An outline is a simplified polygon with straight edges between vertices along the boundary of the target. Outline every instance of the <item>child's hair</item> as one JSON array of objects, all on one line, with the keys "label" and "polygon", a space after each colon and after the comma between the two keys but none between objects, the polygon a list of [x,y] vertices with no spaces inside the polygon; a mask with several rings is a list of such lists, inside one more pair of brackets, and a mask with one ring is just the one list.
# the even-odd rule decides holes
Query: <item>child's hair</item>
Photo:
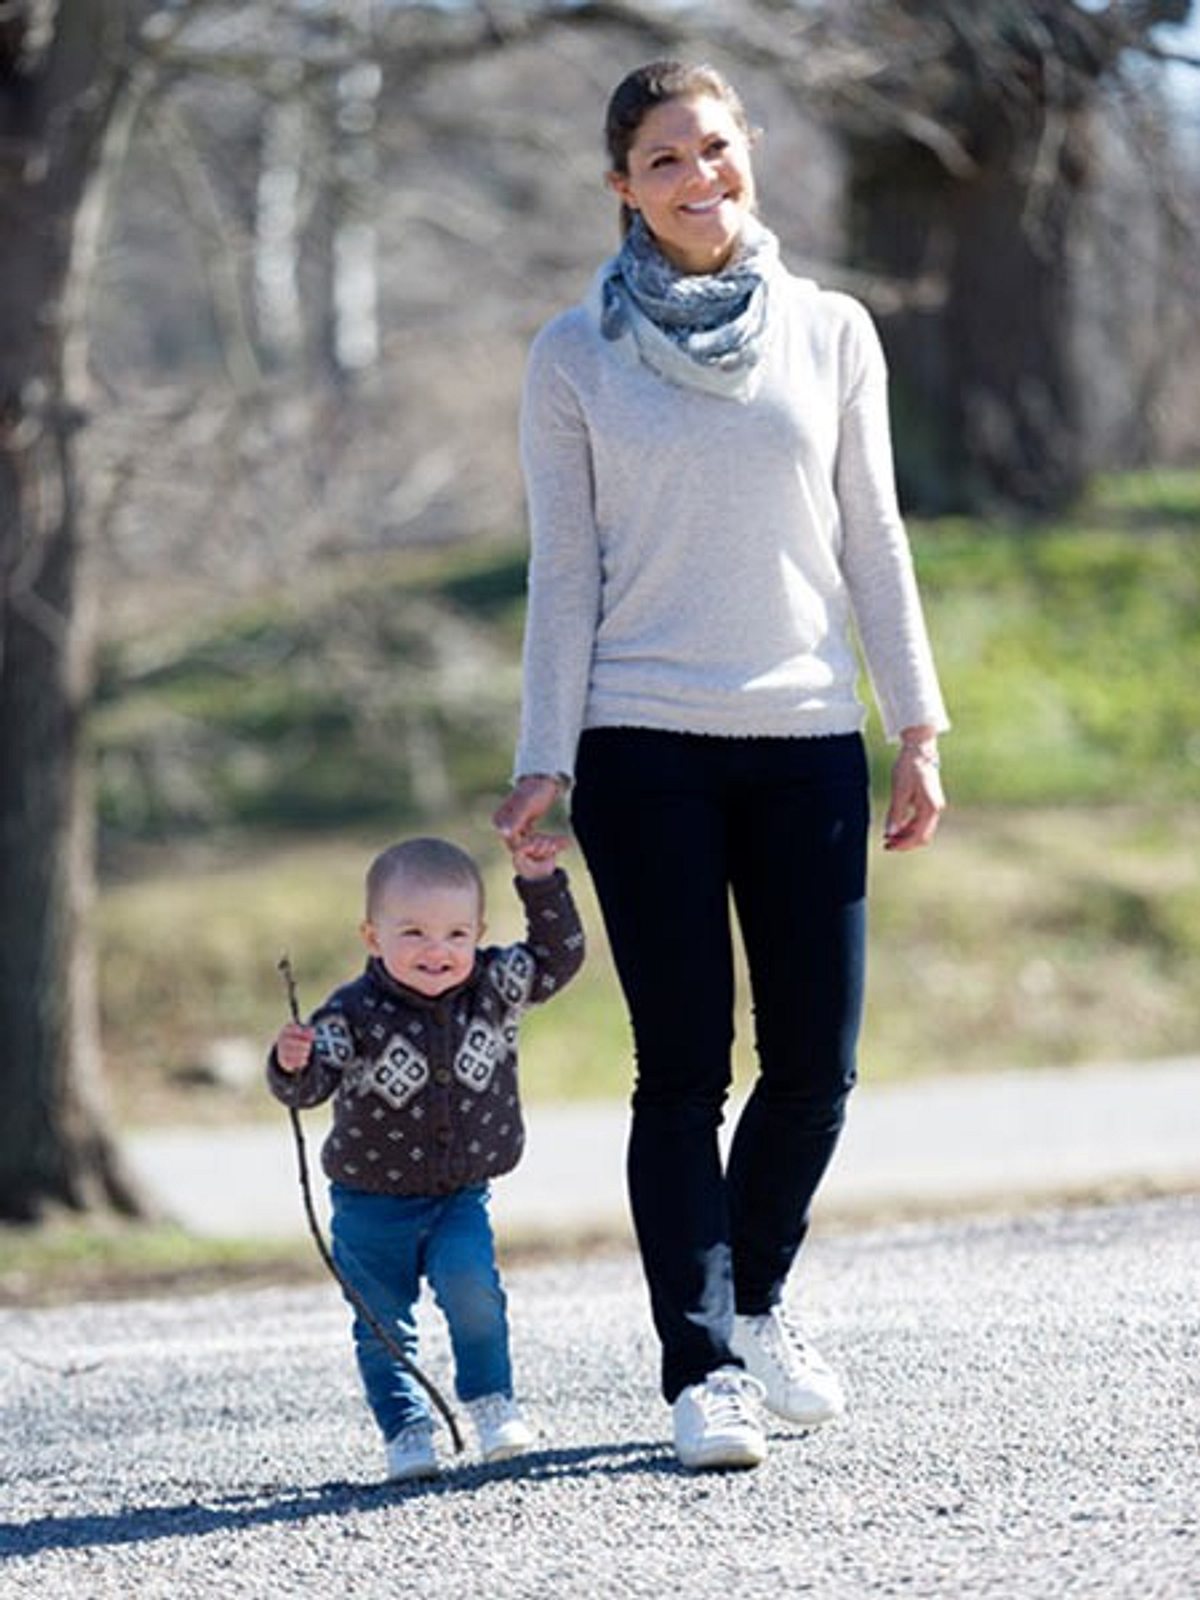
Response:
[{"label": "child's hair", "polygon": [[[706,63],[686,63],[671,59],[660,59],[631,71],[618,85],[610,97],[605,118],[605,138],[611,171],[627,175],[629,152],[644,119],[655,107],[671,101],[708,96],[723,102],[748,140],[753,136],[742,101],[734,88],[717,69]],[[627,207],[621,206],[622,233],[627,231],[631,218]]]},{"label": "child's hair", "polygon": [[397,878],[414,887],[423,889],[452,887],[470,889],[476,896],[481,918],[484,910],[484,884],[477,864],[467,852],[446,840],[430,837],[420,837],[394,844],[383,851],[372,861],[366,876],[366,918],[371,921],[386,889]]}]

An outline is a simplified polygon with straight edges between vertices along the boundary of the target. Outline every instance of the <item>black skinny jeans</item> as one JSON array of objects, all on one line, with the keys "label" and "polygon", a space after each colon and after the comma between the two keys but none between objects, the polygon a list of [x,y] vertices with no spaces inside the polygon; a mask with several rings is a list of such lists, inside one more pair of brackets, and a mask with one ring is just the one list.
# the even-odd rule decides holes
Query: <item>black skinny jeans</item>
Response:
[{"label": "black skinny jeans", "polygon": [[[586,731],[580,743],[571,818],[593,878],[632,1024],[637,1064],[627,1168],[632,1214],[663,1354],[662,1383],[667,1400],[731,1359],[728,1343],[733,1313],[759,1314],[776,1304],[807,1229],[811,1201],[836,1145],[852,1085],[864,983],[866,854],[869,807],[865,750],[858,734],[815,738],[728,738],[617,728]],[[730,896],[748,960],[759,1072],[722,1169],[717,1133],[731,1079],[734,983]]]}]

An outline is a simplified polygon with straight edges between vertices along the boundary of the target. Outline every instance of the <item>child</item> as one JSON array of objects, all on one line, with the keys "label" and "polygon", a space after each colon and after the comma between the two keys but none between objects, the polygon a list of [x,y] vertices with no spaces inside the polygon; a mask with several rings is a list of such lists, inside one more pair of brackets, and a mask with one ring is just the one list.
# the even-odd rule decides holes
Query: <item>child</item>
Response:
[{"label": "child", "polygon": [[[321,1155],[330,1182],[332,1251],[339,1270],[410,1355],[417,1349],[415,1310],[422,1280],[428,1281],[449,1326],[458,1393],[473,1421],[484,1461],[498,1461],[527,1449],[534,1437],[513,1398],[505,1297],[496,1264],[488,1207],[488,1182],[517,1164],[525,1140],[517,1092],[516,1029],[524,1008],[550,998],[577,972],[585,953],[582,927],[557,857],[566,839],[543,835],[513,849],[517,891],[526,911],[527,940],[507,947],[481,947],[485,891],[472,857],[444,840],[421,838],[394,845],[374,859],[366,879],[366,917],[360,929],[370,955],[364,973],[332,994],[306,1025],[290,1023],[277,1035],[268,1066],[269,1088],[285,1104],[311,1107],[334,1095],[333,1124]],[[385,1439],[388,1477],[395,1480],[432,1476],[437,1470],[432,1416],[423,1390],[359,1316],[352,1329],[365,1396]]]}]

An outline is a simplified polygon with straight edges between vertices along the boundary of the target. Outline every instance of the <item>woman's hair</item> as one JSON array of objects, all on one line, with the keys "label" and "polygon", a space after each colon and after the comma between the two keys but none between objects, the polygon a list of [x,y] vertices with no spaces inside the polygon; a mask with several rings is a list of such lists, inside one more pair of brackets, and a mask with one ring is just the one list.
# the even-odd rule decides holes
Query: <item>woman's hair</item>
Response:
[{"label": "woman's hair", "polygon": [[[725,104],[738,126],[749,140],[752,133],[742,101],[734,88],[716,68],[704,63],[685,63],[670,58],[651,62],[630,72],[618,85],[609,100],[605,120],[605,138],[611,171],[627,174],[629,151],[647,114],[659,105],[676,100],[709,96]],[[627,232],[632,219],[629,207],[621,205],[621,234]]]},{"label": "woman's hair", "polygon": [[372,921],[383,894],[396,879],[416,889],[462,888],[471,890],[477,898],[480,918],[484,910],[484,886],[478,866],[468,853],[450,842],[438,838],[420,837],[395,844],[384,850],[372,862],[366,875],[366,918]]}]

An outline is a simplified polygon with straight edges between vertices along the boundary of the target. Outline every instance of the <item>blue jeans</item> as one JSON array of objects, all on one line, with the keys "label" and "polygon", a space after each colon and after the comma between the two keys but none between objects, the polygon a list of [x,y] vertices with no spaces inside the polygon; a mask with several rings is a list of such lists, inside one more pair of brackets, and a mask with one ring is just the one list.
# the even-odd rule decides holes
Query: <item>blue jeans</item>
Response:
[{"label": "blue jeans", "polygon": [[[808,1226],[811,1202],[837,1142],[854,1076],[864,986],[866,862],[869,803],[865,751],[858,735],[817,738],[723,738],[628,728],[586,730],[580,742],[571,817],[593,879],[632,1024],[637,1063],[627,1167],[631,1209],[662,1352],[662,1385],[666,1400],[731,1360],[728,1343],[734,1311],[758,1315],[777,1303]],[[759,1071],[722,1170],[718,1134],[731,1078],[734,993],[731,898],[747,956]]]},{"label": "blue jeans", "polygon": [[[511,1397],[512,1381],[505,1296],[496,1264],[486,1186],[474,1186],[440,1198],[379,1195],[332,1183],[331,1250],[338,1268],[409,1358],[416,1359],[417,1335],[415,1312],[423,1279],[428,1281],[448,1324],[455,1369],[455,1391],[462,1402],[498,1392]],[[402,1428],[431,1416],[430,1402],[423,1388],[395,1358],[357,1313],[352,1328],[357,1360],[368,1404],[385,1439],[392,1439]]]}]

